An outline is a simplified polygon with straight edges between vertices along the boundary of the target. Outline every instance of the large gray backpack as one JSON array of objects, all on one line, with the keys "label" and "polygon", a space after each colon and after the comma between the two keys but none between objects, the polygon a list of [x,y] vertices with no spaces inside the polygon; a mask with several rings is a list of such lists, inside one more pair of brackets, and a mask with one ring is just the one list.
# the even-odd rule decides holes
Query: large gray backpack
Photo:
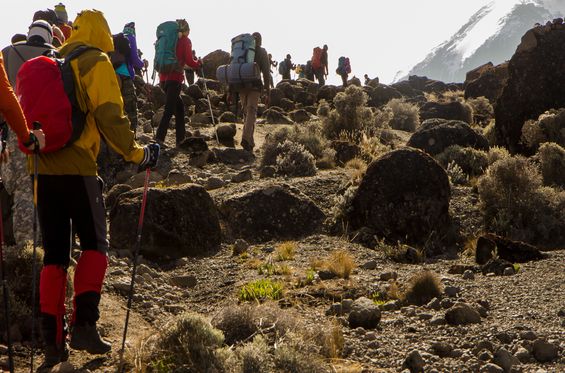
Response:
[{"label": "large gray backpack", "polygon": [[255,39],[251,34],[242,34],[235,37],[231,40],[231,47],[230,64],[218,67],[216,74],[217,79],[222,83],[230,86],[230,90],[235,91],[242,88],[261,85],[260,69],[255,61],[256,44]]}]

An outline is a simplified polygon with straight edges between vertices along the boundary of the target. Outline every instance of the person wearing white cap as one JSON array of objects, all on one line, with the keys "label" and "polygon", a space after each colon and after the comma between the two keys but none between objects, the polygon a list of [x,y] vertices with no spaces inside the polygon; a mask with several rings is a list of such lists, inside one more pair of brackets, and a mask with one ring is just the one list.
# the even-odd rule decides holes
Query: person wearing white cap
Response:
[{"label": "person wearing white cap", "polygon": [[[17,246],[22,247],[27,241],[33,239],[30,227],[32,223],[33,208],[31,184],[27,172],[27,163],[25,155],[18,150],[17,137],[11,132],[7,142],[10,153],[10,162],[2,166],[1,171],[2,179],[7,192],[13,197],[12,218],[14,238]],[[2,53],[9,81],[15,91],[17,73],[25,61],[41,55],[55,48],[51,45],[53,38],[52,26],[46,20],[35,20],[28,30],[27,41],[18,42],[3,49]]]}]

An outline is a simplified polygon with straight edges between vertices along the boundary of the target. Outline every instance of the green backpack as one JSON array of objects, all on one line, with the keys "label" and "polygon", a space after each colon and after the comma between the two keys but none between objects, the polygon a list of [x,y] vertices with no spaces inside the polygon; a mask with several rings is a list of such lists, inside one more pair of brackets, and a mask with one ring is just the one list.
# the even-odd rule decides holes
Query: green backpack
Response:
[{"label": "green backpack", "polygon": [[154,70],[160,73],[170,73],[174,71],[182,71],[181,67],[178,65],[178,61],[176,55],[176,49],[178,38],[179,27],[176,21],[168,21],[159,25],[156,32],[157,40],[155,43],[155,49]]}]

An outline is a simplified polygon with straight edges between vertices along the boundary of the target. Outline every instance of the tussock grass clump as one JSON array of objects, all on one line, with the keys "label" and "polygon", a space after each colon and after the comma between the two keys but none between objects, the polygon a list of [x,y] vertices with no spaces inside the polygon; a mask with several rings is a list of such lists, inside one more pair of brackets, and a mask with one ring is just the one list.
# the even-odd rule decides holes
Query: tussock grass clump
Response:
[{"label": "tussock grass clump", "polygon": [[218,360],[215,354],[215,350],[221,347],[224,342],[224,337],[222,332],[211,325],[210,322],[200,315],[187,313],[180,316],[161,331],[154,350],[152,362],[153,367],[160,367],[180,371],[184,369],[192,371],[212,371],[221,364]]},{"label": "tussock grass clump", "polygon": [[496,145],[497,144],[495,128],[495,120],[491,120],[490,123],[483,128],[482,131],[483,136],[487,139],[488,142],[491,147]]},{"label": "tussock grass clump", "polygon": [[269,299],[273,300],[277,300],[283,298],[283,286],[280,282],[274,281],[270,279],[262,279],[253,281],[246,284],[240,289],[239,296],[240,301],[264,301]]},{"label": "tussock grass clump", "polygon": [[296,242],[292,241],[288,241],[277,245],[275,248],[275,255],[276,259],[280,261],[284,261],[293,260],[296,252],[297,246],[298,246]]},{"label": "tussock grass clump", "polygon": [[254,338],[252,342],[244,345],[241,349],[238,350],[238,354],[241,360],[241,373],[267,373],[272,371],[272,363],[270,357],[268,345],[263,336],[259,335]]},{"label": "tussock grass clump", "polygon": [[366,106],[368,99],[367,95],[362,88],[352,85],[346,88],[345,92],[338,93],[334,99],[334,103],[335,109],[330,111],[329,115],[323,118],[323,125],[322,130],[325,137],[329,139],[338,139],[343,132],[352,138],[359,138],[361,133],[364,129],[373,127],[373,114],[370,108]]},{"label": "tussock grass clump", "polygon": [[490,102],[486,97],[482,96],[477,98],[470,98],[465,101],[469,104],[472,109],[473,113],[473,123],[474,123],[482,127],[488,124],[494,117],[494,111],[493,107]]},{"label": "tussock grass clump", "polygon": [[245,304],[243,305],[233,306],[229,306],[223,309],[212,321],[213,325],[224,333],[225,341],[226,344],[231,345],[247,340],[255,334],[258,329],[255,318],[256,307]]},{"label": "tussock grass clump", "polygon": [[521,139],[524,144],[533,149],[538,149],[541,144],[547,142],[553,142],[558,144],[561,146],[565,146],[565,109],[561,109],[557,110],[550,110],[539,116],[538,120],[531,120],[526,122],[523,127]]},{"label": "tussock grass clump", "polygon": [[351,178],[353,185],[359,185],[362,179],[366,172],[368,165],[363,159],[359,158],[355,158],[345,163],[344,168],[352,171]]},{"label": "tussock grass clump", "polygon": [[356,266],[354,258],[347,250],[340,249],[332,252],[324,262],[324,267],[338,277],[348,279],[351,273]]},{"label": "tussock grass clump", "polygon": [[404,300],[410,304],[417,305],[422,305],[426,304],[434,298],[439,297],[442,293],[442,286],[439,278],[436,273],[429,271],[423,271],[413,276],[410,280],[404,295]]},{"label": "tussock grass clump", "polygon": [[415,264],[424,262],[425,258],[425,251],[421,249],[417,249],[402,243],[390,244],[386,243],[383,239],[377,242],[375,250],[383,252],[386,257],[391,260],[398,263],[406,263]]},{"label": "tussock grass clump", "polygon": [[304,176],[312,176],[318,173],[313,155],[309,152],[300,144],[287,140],[278,146],[277,149],[279,153],[276,159],[276,164],[277,172],[282,175],[299,177]]},{"label": "tussock grass clump", "polygon": [[503,159],[509,158],[510,157],[510,153],[507,149],[503,147],[493,146],[494,147],[490,147],[487,156],[489,166],[493,164],[497,161]]},{"label": "tussock grass clump", "polygon": [[399,130],[410,132],[414,132],[420,124],[419,113],[419,107],[415,104],[410,103],[406,102],[402,99],[393,99],[387,103],[387,106],[391,108],[393,116],[389,123],[390,127],[394,129]]},{"label": "tussock grass clump", "polygon": [[478,187],[486,226],[490,231],[513,239],[547,247],[557,247],[565,243],[565,191],[558,188],[544,187],[542,181],[542,177],[538,169],[525,158],[518,156],[504,159],[495,162],[479,180]]},{"label": "tussock grass clump", "polygon": [[469,181],[469,177],[458,164],[451,160],[447,165],[446,170],[449,180],[452,185],[466,185]]},{"label": "tussock grass clump", "polygon": [[565,189],[565,149],[561,146],[555,143],[548,142],[541,145],[536,156],[539,161],[544,184],[549,186],[554,185]]},{"label": "tussock grass clump", "polygon": [[486,152],[469,147],[462,147],[458,145],[452,145],[447,148],[441,153],[435,156],[436,160],[445,168],[451,163],[453,162],[459,166],[464,173],[471,176],[475,176],[482,175],[488,166],[488,156]]}]

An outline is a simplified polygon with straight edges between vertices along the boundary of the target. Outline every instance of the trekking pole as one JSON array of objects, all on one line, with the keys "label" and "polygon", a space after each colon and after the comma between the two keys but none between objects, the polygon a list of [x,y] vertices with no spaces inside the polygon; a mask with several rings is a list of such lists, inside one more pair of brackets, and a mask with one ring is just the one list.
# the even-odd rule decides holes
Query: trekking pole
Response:
[{"label": "trekking pole", "polygon": [[130,312],[132,304],[137,266],[137,260],[141,246],[142,231],[145,213],[150,175],[151,170],[147,166],[146,171],[142,200],[137,231],[137,236],[136,247],[134,251],[132,274],[129,290],[126,314],[124,329],[120,354],[119,373],[124,372],[124,362],[123,358],[125,349],[125,345],[127,334]]},{"label": "trekking pole", "polygon": [[[6,327],[7,338],[8,356],[8,364],[10,373],[14,373],[13,348],[12,348],[10,328],[10,311],[9,302],[8,291],[5,274],[5,263],[3,253],[4,234],[2,214],[0,212],[0,263],[1,277],[3,296]],[[0,204],[0,211],[2,210]]]},{"label": "trekking pole", "polygon": [[203,68],[201,66],[201,70],[200,70],[203,81],[204,86],[206,93],[209,109],[212,121],[216,138],[218,144],[220,143],[216,129],[216,125],[213,112],[212,109],[209,92],[208,90]]},{"label": "trekking pole", "polygon": [[[33,236],[32,272],[32,306],[31,313],[32,311],[31,342],[30,372],[33,373],[34,371],[35,338],[36,308],[36,293],[37,271],[36,259],[37,255],[38,237],[38,226],[37,222],[38,218],[38,172],[39,148],[39,144],[37,141],[34,148],[33,161]],[[33,122],[33,130],[38,130],[42,127],[39,122]]]}]

